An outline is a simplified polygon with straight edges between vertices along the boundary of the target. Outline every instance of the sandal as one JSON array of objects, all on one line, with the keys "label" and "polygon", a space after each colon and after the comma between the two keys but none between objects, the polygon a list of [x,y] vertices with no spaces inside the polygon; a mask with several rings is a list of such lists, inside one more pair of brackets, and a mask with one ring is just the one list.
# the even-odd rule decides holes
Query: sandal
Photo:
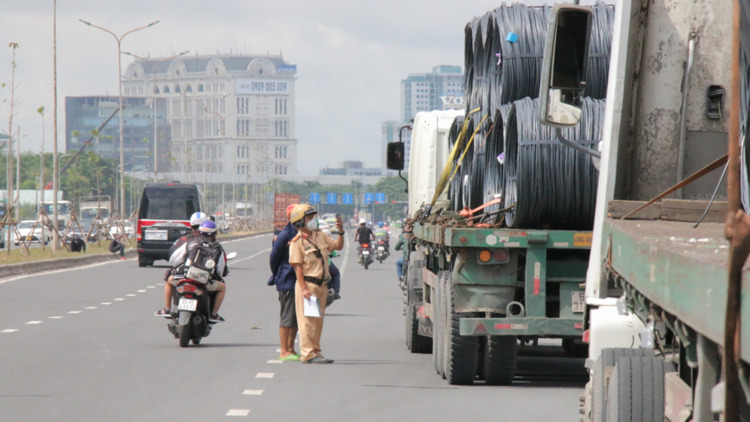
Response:
[{"label": "sandal", "polygon": [[209,322],[212,323],[225,322],[225,320],[224,318],[217,314],[213,315],[212,314],[209,318]]},{"label": "sandal", "polygon": [[155,316],[164,317],[171,317],[171,315],[170,310],[169,310],[166,308],[162,308],[154,313],[153,315]]}]

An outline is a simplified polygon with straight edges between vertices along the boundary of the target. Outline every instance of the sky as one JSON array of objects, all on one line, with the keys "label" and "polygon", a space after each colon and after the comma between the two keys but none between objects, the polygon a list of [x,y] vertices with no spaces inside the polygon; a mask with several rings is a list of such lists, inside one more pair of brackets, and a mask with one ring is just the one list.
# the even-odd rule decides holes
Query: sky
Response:
[{"label": "sky", "polygon": [[[350,0],[222,0],[216,1],[178,0],[57,0],[58,151],[63,152],[65,147],[65,127],[64,100],[66,96],[117,95],[117,43],[112,35],[80,23],[81,19],[108,29],[118,35],[156,20],[160,24],[127,35],[122,42],[122,49],[144,57],[167,57],[185,50],[192,54],[281,54],[288,63],[297,65],[296,96],[296,137],[298,141],[298,170],[304,174],[317,174],[318,168],[339,167],[344,160],[360,160],[368,167],[379,167],[381,154],[381,122],[400,119],[400,81],[412,73],[427,73],[436,65],[463,65],[464,27],[469,20],[500,6],[499,1],[393,0],[366,1]],[[7,85],[0,89],[0,133],[8,134],[12,49],[8,44],[16,42],[14,133],[20,127],[22,151],[40,152],[44,135],[46,152],[51,151],[53,137],[53,0],[0,0],[0,83]],[[123,55],[122,71],[135,59]],[[36,110],[41,106],[45,107],[44,118]]]}]

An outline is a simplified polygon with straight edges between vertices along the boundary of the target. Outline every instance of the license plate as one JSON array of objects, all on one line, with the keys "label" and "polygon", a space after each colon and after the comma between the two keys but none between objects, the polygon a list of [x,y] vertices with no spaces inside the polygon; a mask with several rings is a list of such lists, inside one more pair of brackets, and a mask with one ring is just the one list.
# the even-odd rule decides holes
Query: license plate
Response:
[{"label": "license plate", "polygon": [[369,251],[365,251],[367,250],[363,251],[363,255],[369,255]]},{"label": "license plate", "polygon": [[166,230],[147,230],[145,233],[145,240],[168,240],[168,234]]},{"label": "license plate", "polygon": [[189,311],[194,311],[197,309],[197,305],[198,301],[196,299],[180,298],[178,305],[178,309],[180,310]]},{"label": "license plate", "polygon": [[381,245],[378,249],[382,251],[384,251],[384,247],[382,246]]},{"label": "license plate", "polygon": [[585,304],[585,295],[583,291],[576,291],[572,293],[572,312],[584,312]]}]

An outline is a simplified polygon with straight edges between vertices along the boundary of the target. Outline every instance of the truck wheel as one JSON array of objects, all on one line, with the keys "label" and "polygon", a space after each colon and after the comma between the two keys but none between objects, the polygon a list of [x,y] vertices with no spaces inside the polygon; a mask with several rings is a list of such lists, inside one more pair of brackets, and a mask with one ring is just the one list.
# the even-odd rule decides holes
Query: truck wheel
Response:
[{"label": "truck wheel", "polygon": [[141,267],[146,267],[148,264],[148,260],[146,256],[142,255],[138,255],[138,266]]},{"label": "truck wheel", "polygon": [[593,422],[606,422],[607,396],[607,386],[609,383],[609,377],[617,360],[622,357],[646,357],[653,356],[651,351],[644,349],[618,348],[609,348],[601,350],[601,353],[594,366],[592,377],[592,393],[591,413],[589,420]]},{"label": "truck wheel", "polygon": [[406,320],[406,341],[407,349],[414,353],[429,353],[432,349],[432,338],[424,336],[418,334],[418,329],[417,308],[421,305],[418,303],[412,303],[407,305]]},{"label": "truck wheel", "polygon": [[580,342],[578,342],[573,338],[564,338],[562,341],[562,347],[565,353],[570,356],[577,357],[588,357],[588,344]]},{"label": "truck wheel", "polygon": [[607,420],[621,422],[648,421],[664,421],[665,395],[664,391],[666,366],[671,366],[662,359],[654,357],[629,356],[618,358],[610,378],[607,396]]},{"label": "truck wheel", "polygon": [[516,336],[487,336],[485,342],[482,363],[482,375],[487,385],[508,385],[512,384],[516,371],[517,341]]},{"label": "truck wheel", "polygon": [[444,279],[443,292],[446,305],[445,309],[446,315],[446,337],[444,340],[446,343],[445,368],[445,377],[451,385],[470,385],[474,382],[477,372],[478,350],[478,337],[474,336],[461,336],[459,327],[461,315],[455,312],[454,293],[452,282],[452,273],[447,270]]}]

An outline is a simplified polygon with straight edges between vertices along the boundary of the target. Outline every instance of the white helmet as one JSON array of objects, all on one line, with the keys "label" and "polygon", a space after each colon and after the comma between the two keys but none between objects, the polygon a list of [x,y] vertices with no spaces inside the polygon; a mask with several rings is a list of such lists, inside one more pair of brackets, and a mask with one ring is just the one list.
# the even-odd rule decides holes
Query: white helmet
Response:
[{"label": "white helmet", "polygon": [[199,226],[204,222],[210,218],[204,213],[200,212],[196,212],[191,215],[190,220],[190,226],[193,227]]},{"label": "white helmet", "polygon": [[362,217],[359,221],[360,226],[361,225],[366,224],[366,220],[363,218]]}]

